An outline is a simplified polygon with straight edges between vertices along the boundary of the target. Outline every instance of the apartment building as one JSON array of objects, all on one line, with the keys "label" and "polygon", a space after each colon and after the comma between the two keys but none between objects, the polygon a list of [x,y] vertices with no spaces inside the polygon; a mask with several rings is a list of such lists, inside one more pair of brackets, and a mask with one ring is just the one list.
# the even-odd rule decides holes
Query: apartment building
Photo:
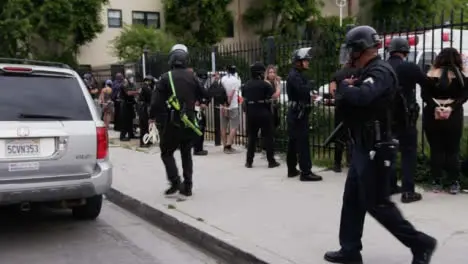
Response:
[{"label": "apartment building", "polygon": [[[103,32],[98,35],[93,41],[80,48],[78,60],[80,64],[89,65],[94,67],[107,65],[117,63],[118,59],[112,53],[112,40],[119,35],[124,25],[138,23],[159,28],[164,27],[163,5],[161,0],[135,0],[131,1],[125,0],[110,0],[108,4],[103,8],[101,16],[105,27]],[[242,15],[255,0],[233,0],[229,7],[233,15],[234,20],[232,29],[228,31],[226,36],[221,44],[226,44],[255,39],[257,37],[254,30],[245,25],[242,21]],[[323,11],[323,15],[338,15],[340,11],[336,3],[341,0],[323,0],[324,4]],[[343,16],[356,15],[358,8],[358,0],[346,0],[347,4],[343,9]]]}]

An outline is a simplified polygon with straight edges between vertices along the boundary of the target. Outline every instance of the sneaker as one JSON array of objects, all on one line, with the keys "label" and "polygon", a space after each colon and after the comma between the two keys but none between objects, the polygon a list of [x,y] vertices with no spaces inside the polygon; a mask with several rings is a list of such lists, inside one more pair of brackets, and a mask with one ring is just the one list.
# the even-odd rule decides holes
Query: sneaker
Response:
[{"label": "sneaker", "polygon": [[246,162],[245,165],[246,168],[252,168],[253,166],[251,162]]},{"label": "sneaker", "polygon": [[459,193],[460,192],[460,188],[461,188],[459,183],[457,182],[454,183],[450,186],[449,193],[455,195]]},{"label": "sneaker", "polygon": [[422,195],[420,193],[414,192],[403,192],[401,198],[401,202],[404,203],[410,203],[422,200]]}]

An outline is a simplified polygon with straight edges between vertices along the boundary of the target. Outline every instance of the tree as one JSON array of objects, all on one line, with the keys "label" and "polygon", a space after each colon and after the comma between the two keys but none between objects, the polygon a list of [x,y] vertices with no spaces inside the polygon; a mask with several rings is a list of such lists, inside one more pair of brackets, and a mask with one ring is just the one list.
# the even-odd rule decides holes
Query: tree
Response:
[{"label": "tree", "polygon": [[103,30],[103,26],[101,22],[101,13],[103,5],[109,0],[4,0],[0,2],[0,29],[2,34],[0,47],[7,47],[1,49],[2,55],[12,57],[18,55],[24,57],[28,56],[39,59],[57,60],[74,64],[76,55],[80,47],[95,38],[97,34]]},{"label": "tree", "polygon": [[163,31],[142,25],[132,25],[130,26],[125,26],[121,34],[114,39],[112,43],[113,53],[120,59],[126,61],[135,61],[139,59],[143,53],[145,48],[152,52],[160,51],[163,52],[168,52],[175,43],[174,38],[170,35]]},{"label": "tree", "polygon": [[176,37],[179,40],[190,46],[203,46],[212,45],[220,41],[225,35],[228,26],[228,22],[232,22],[232,14],[226,9],[232,0],[163,0],[166,25],[166,30]]},{"label": "tree", "polygon": [[359,15],[359,22],[363,24],[373,24],[382,31],[387,31],[410,30],[416,28],[427,27],[433,24],[437,26],[453,18],[453,22],[460,22],[461,17],[460,13],[466,6],[466,0],[361,0],[360,4],[361,8]]},{"label": "tree", "polygon": [[18,57],[16,56],[25,57],[28,53],[28,37],[33,30],[33,26],[29,18],[33,6],[29,0],[20,0],[18,1],[0,1],[0,33],[0,56],[5,57]]},{"label": "tree", "polygon": [[285,0],[281,1],[273,0],[259,0],[255,4],[247,9],[243,16],[245,22],[249,25],[257,28],[257,33],[265,36],[268,35],[279,35],[296,36],[298,31],[298,26],[305,26],[306,22],[312,18],[320,16],[320,11],[323,4],[321,0]]}]

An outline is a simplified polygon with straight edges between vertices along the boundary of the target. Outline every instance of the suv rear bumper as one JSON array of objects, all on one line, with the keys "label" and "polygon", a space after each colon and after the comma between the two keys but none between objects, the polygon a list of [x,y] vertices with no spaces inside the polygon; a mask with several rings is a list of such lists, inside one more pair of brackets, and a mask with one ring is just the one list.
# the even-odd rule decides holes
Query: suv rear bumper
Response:
[{"label": "suv rear bumper", "polygon": [[26,202],[42,202],[57,201],[69,199],[76,199],[85,198],[106,193],[110,189],[112,182],[112,164],[107,160],[98,162],[95,171],[92,175],[80,179],[53,181],[47,181],[9,184],[0,184],[0,205],[5,205]]}]

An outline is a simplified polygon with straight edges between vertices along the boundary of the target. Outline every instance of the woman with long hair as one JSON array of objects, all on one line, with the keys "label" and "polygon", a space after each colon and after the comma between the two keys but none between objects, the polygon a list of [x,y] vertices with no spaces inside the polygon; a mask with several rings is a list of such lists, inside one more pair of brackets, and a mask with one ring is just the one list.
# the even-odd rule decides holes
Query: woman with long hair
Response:
[{"label": "woman with long hair", "polygon": [[[431,175],[433,180],[433,187],[434,191],[440,191],[445,186],[449,186],[450,193],[455,194],[459,193],[460,189],[459,181],[460,173],[459,155],[460,149],[460,144],[463,128],[463,104],[468,100],[468,79],[463,67],[462,59],[460,54],[455,48],[444,48],[436,58],[433,65],[427,74],[429,81],[427,85],[421,89],[421,96],[425,104],[423,111],[423,126],[430,148]],[[447,175],[448,182],[442,182],[442,177],[444,170]]]}]

